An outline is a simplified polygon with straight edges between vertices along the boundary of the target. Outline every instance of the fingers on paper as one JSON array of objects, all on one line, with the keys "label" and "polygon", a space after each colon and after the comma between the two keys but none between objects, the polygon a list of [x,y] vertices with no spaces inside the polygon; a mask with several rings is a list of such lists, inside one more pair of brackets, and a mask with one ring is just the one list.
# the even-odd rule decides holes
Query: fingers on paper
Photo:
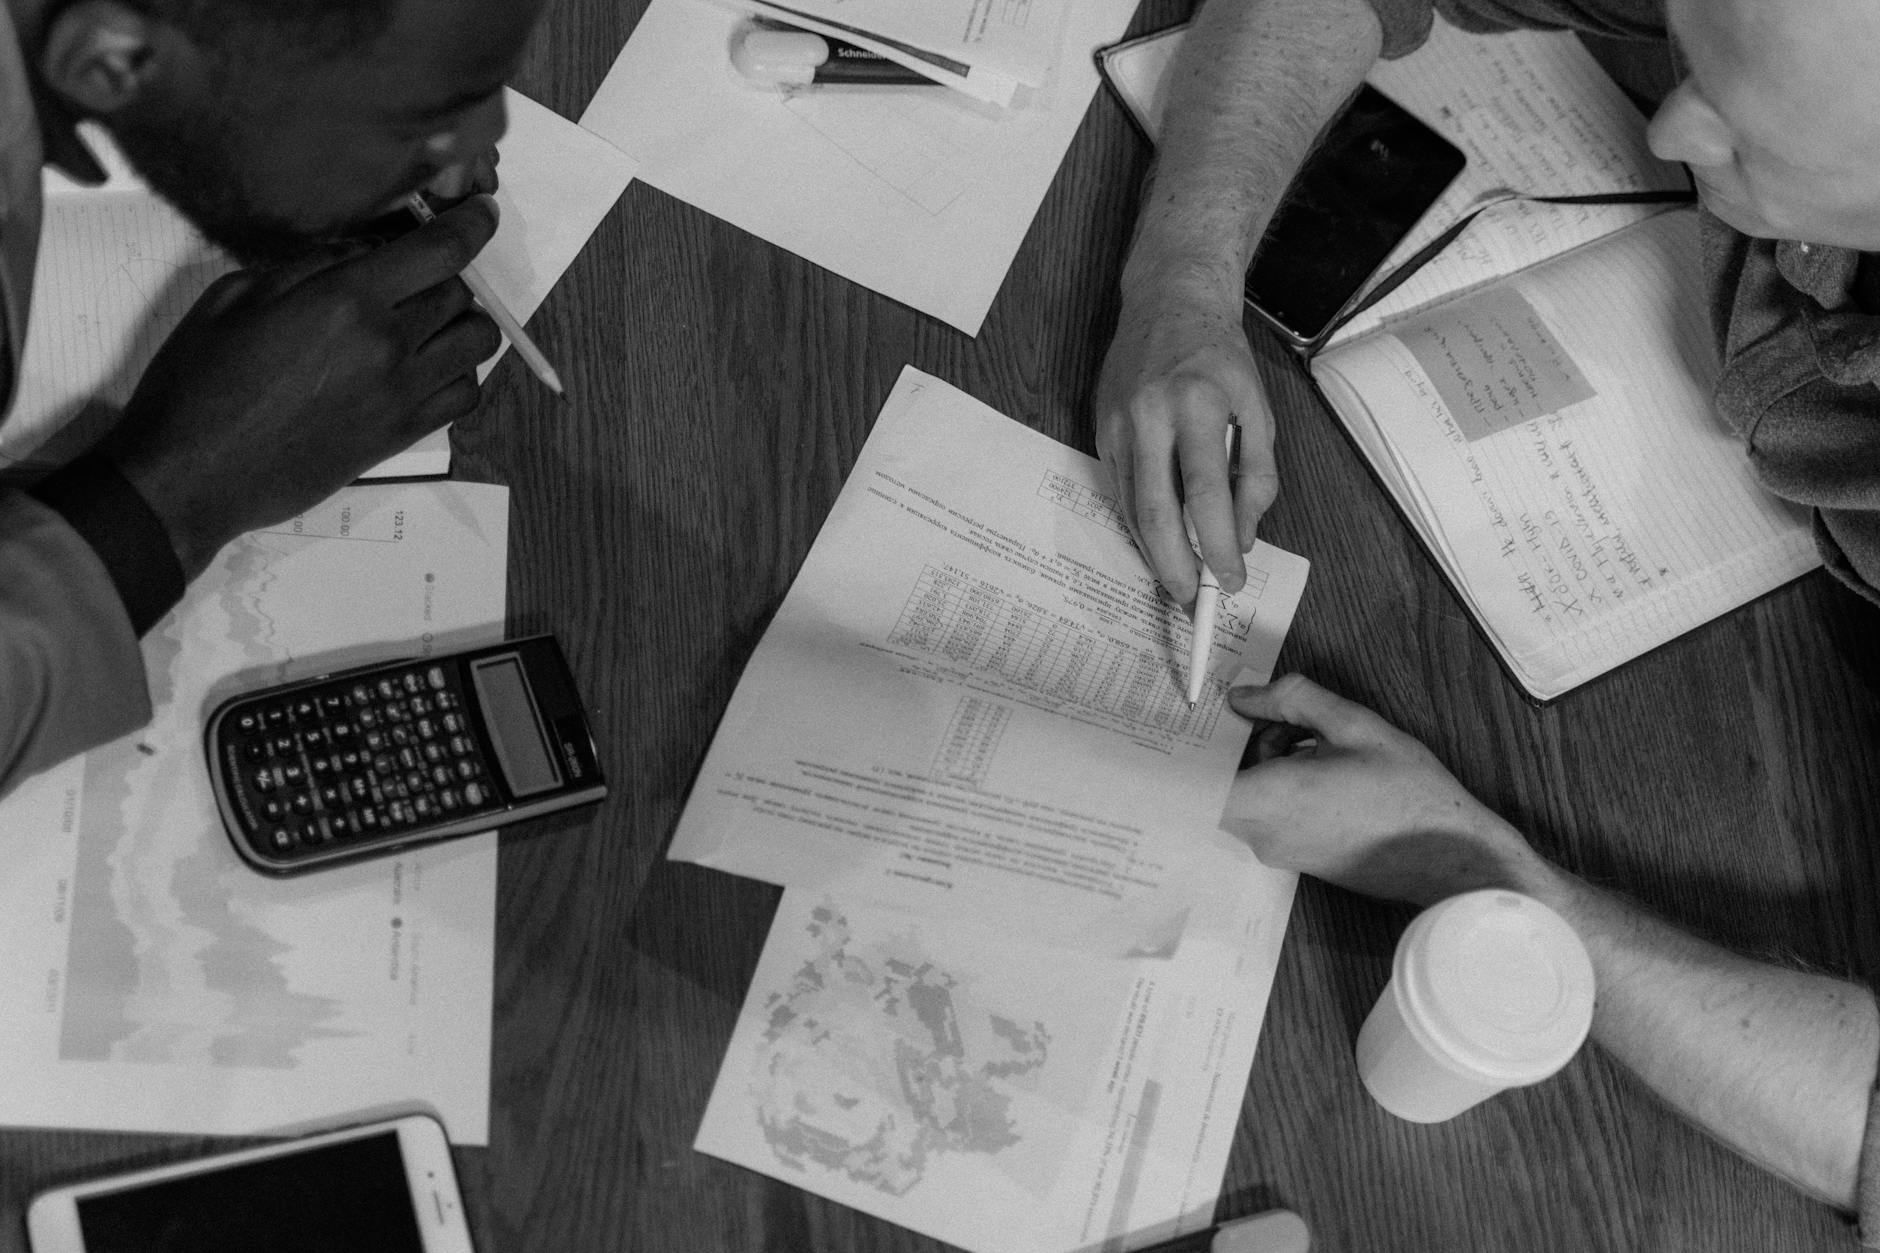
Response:
[{"label": "fingers on paper", "polygon": [[1297,674],[1289,674],[1265,686],[1237,686],[1228,691],[1229,704],[1239,715],[1260,723],[1278,723],[1301,731],[1300,739],[1310,737],[1332,746],[1347,746],[1373,739],[1389,725],[1364,706],[1346,699]]}]

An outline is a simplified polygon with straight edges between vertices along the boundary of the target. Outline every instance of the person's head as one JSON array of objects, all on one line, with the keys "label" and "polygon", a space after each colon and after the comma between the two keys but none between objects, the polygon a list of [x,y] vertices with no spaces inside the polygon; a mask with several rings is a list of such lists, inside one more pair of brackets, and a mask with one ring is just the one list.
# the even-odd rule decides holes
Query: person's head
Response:
[{"label": "person's head", "polygon": [[1690,165],[1704,203],[1723,220],[1751,235],[1880,250],[1880,0],[1667,0],[1670,29],[1687,65],[1688,76],[1659,108],[1650,125],[1649,139],[1656,155]]},{"label": "person's head", "polygon": [[51,0],[39,21],[34,53],[42,87],[74,113],[101,121],[140,172],[210,237],[248,260],[280,256],[378,215],[441,172],[486,154],[505,127],[500,88],[515,68],[543,0]]}]

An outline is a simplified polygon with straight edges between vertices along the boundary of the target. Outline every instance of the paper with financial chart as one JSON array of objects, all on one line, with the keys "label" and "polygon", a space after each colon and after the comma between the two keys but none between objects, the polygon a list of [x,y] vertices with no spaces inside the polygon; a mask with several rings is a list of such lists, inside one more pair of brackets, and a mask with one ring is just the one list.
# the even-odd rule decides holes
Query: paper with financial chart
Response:
[{"label": "paper with financial chart", "polygon": [[0,1123],[204,1134],[244,1134],[358,1115],[380,1106],[429,1103],[458,1143],[487,1142],[496,841],[493,833],[293,879],[266,878],[242,864],[218,820],[201,741],[207,711],[226,694],[377,661],[492,642],[503,635],[507,489],[463,482],[352,487],[298,518],[231,543],[142,643],[155,713],[147,727],[29,779],[0,805],[0,1074]]},{"label": "paper with financial chart", "polygon": [[1244,669],[1269,673],[1304,585],[1306,561],[1261,543],[1250,556],[1248,588],[1226,600],[1215,629],[1208,680],[1196,709],[1184,697],[1189,640],[1186,617],[1160,600],[1095,461],[910,368],[903,372],[805,564],[741,678],[679,825],[670,855],[758,879],[957,918],[969,915],[1005,930],[1110,953],[1168,950],[1186,926],[1232,916],[1236,884],[1258,866],[1245,846],[1216,829],[1249,727],[1224,705],[1227,683]]}]

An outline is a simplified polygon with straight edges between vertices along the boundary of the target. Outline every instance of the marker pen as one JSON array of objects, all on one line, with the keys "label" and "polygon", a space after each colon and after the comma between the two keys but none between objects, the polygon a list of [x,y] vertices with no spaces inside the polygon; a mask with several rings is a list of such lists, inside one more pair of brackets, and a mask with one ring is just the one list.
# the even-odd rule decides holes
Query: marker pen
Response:
[{"label": "marker pen", "polygon": [[733,65],[743,77],[760,86],[785,89],[815,85],[941,86],[932,79],[871,51],[812,32],[746,24],[733,37],[730,54]]}]

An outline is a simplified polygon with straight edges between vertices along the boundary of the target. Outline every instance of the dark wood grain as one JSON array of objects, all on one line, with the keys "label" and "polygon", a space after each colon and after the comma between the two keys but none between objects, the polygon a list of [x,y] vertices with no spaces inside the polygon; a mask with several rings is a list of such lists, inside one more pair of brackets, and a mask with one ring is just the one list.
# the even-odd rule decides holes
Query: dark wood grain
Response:
[{"label": "dark wood grain", "polygon": [[[1090,452],[1089,393],[1115,314],[1114,288],[1148,151],[1111,100],[1098,97],[978,337],[969,338],[636,183],[531,324],[571,383],[572,403],[556,405],[512,362],[498,369],[479,417],[457,428],[458,474],[511,487],[510,626],[559,634],[588,699],[615,793],[601,809],[506,833],[501,850],[491,1144],[457,1154],[483,1253],[930,1252],[936,1243],[690,1150],[691,1142],[777,900],[776,889],[663,859],[678,814],[738,676],[809,548],[901,366],[926,369],[1051,435]],[[1255,332],[1283,426],[1278,445],[1286,483],[1263,533],[1315,565],[1283,663],[1366,702],[1417,735],[1551,856],[1692,928],[1743,949],[1865,978],[1880,970],[1874,755],[1880,639],[1875,614],[1817,573],[1543,709],[1523,699],[1293,363]],[[1671,1119],[1628,1075],[1590,1048],[1555,1079],[1430,1128],[1399,1122],[1375,1107],[1357,1081],[1350,1048],[1409,912],[1307,882],[1299,892],[1223,1193],[1223,1215],[1285,1204],[1310,1220],[1318,1251],[1776,1253],[1853,1246],[1843,1222]],[[50,1183],[202,1151],[198,1138],[0,1131],[0,1253],[22,1249],[25,1198]],[[645,6],[640,0],[554,0],[518,84],[566,116],[577,117]],[[1181,0],[1149,0],[1134,29],[1153,29],[1185,14]]]}]

